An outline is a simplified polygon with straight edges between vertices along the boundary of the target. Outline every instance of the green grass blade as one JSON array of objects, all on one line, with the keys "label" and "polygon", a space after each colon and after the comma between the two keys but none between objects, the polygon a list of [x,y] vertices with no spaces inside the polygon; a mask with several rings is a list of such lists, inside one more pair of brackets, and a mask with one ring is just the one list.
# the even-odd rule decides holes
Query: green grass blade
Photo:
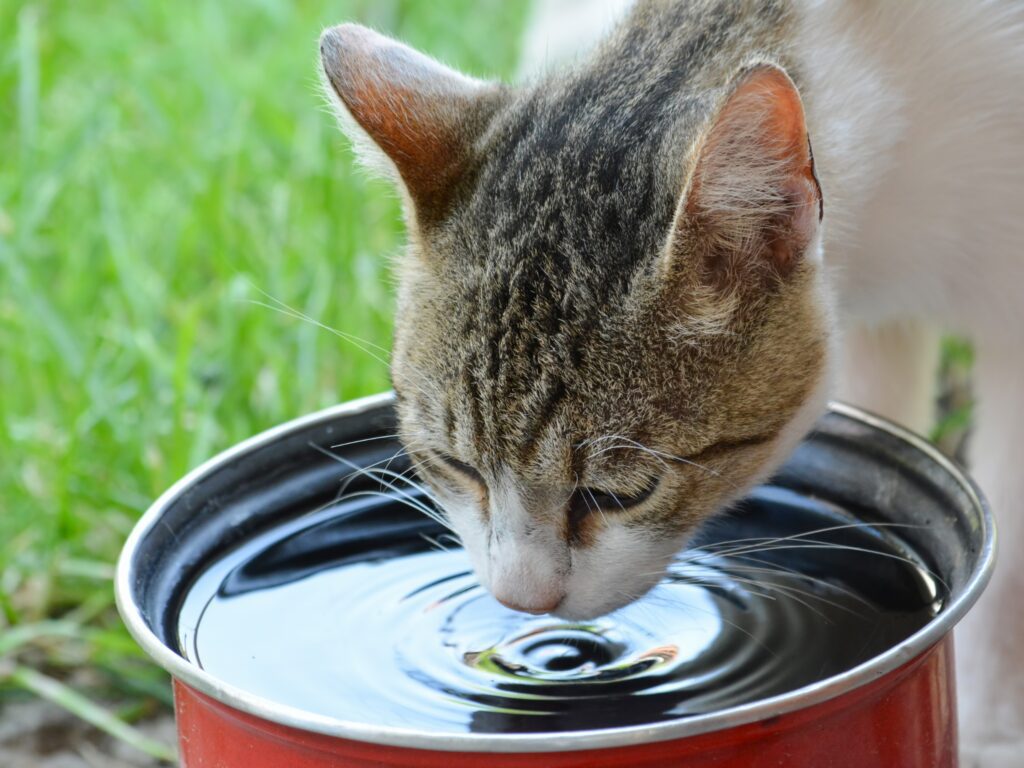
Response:
[{"label": "green grass blade", "polygon": [[26,5],[18,15],[17,41],[18,45],[18,114],[19,134],[23,151],[27,155],[36,145],[39,108],[39,58],[38,43],[39,9],[33,5]]},{"label": "green grass blade", "polygon": [[175,750],[168,745],[148,737],[115,716],[107,710],[76,691],[66,684],[26,666],[17,666],[11,672],[8,678],[10,682],[61,707],[113,737],[154,758],[170,763],[176,760]]},{"label": "green grass blade", "polygon": [[0,659],[11,654],[17,650],[40,639],[57,637],[74,639],[79,637],[81,633],[81,627],[77,623],[66,621],[42,621],[6,629],[0,634]]}]

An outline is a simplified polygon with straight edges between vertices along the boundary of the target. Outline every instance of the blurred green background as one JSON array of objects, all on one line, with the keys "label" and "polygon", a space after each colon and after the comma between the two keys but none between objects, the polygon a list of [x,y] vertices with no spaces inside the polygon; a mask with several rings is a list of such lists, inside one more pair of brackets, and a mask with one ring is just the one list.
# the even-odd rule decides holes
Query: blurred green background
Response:
[{"label": "blurred green background", "polygon": [[[392,306],[387,264],[403,242],[394,190],[359,173],[318,89],[317,38],[322,27],[344,20],[362,20],[477,76],[507,75],[513,69],[527,3],[504,0],[335,0],[331,2],[263,0],[0,2],[0,703],[40,694],[115,732],[111,714],[131,722],[169,704],[167,682],[138,652],[114,612],[111,581],[119,546],[150,501],[195,464],[248,435],[299,414],[387,387],[386,366],[330,332],[264,305],[282,302],[324,324],[388,348]],[[160,755],[161,745],[140,741],[136,745]]]}]

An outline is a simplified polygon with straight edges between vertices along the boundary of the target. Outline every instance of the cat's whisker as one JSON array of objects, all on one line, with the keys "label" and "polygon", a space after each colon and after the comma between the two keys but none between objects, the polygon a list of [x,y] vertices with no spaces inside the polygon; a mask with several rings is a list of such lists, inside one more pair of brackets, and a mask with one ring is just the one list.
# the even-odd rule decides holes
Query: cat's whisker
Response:
[{"label": "cat's whisker", "polygon": [[[389,354],[387,350],[362,338],[335,328],[305,314],[280,302],[281,306],[254,299],[248,299],[249,303],[274,311],[286,316],[309,324],[328,332],[349,343],[371,358],[385,367],[389,367],[389,361],[384,357],[371,350],[368,346],[379,350],[385,355]],[[427,392],[419,385],[411,385],[424,396],[429,396]],[[273,298],[268,296],[273,301],[280,301]]]},{"label": "cat's whisker", "polygon": [[[429,446],[427,442],[416,437],[407,435],[404,439],[406,450],[405,454],[410,460],[411,468],[418,471],[438,466],[444,466],[444,462],[439,459],[434,451]],[[409,450],[413,450],[418,451],[421,458],[417,458],[413,457]]]},{"label": "cat's whisker", "polygon": [[[419,536],[434,546],[435,550],[441,551],[446,553],[452,550],[441,542],[441,536],[435,537],[422,533]],[[462,545],[460,541],[458,545]]]},{"label": "cat's whisker", "polygon": [[[810,604],[797,596],[802,596],[809,600],[824,604],[861,618],[866,618],[865,614],[849,606],[810,590],[805,590],[793,585],[780,584],[776,582],[768,582],[755,578],[745,580],[752,585],[757,585],[762,589],[774,590],[805,605],[812,610],[816,610]],[[847,590],[830,585],[836,591],[841,592],[869,609],[874,608],[868,600]],[[733,573],[730,577],[738,581],[742,579]]]},{"label": "cat's whisker", "polygon": [[[765,590],[774,591],[781,596],[794,600],[823,618],[826,618],[824,613],[813,606],[808,600],[814,600],[863,618],[862,614],[843,604],[811,591],[801,589],[793,585],[780,584],[775,582],[744,577],[727,571],[729,579],[733,582],[744,585],[745,590],[753,594],[758,594],[763,597],[767,596]],[[862,598],[858,598],[867,606],[870,607],[870,603]]]},{"label": "cat's whisker", "polygon": [[[374,477],[381,487],[385,488],[391,491],[406,502],[410,506],[414,506],[422,512],[434,519],[438,519],[438,513],[428,505],[424,503],[404,489],[381,478]],[[347,498],[352,498],[363,491],[357,491],[348,494]]]},{"label": "cat's whisker", "polygon": [[[354,471],[343,481],[339,493],[343,495],[348,489],[353,482],[361,477],[366,477],[368,471],[373,469],[381,464],[386,464],[388,465],[398,457],[406,454],[405,448],[401,448],[390,456],[381,459],[368,465],[358,465],[362,471]],[[334,454],[330,454],[333,459],[341,461],[341,457]]]},{"label": "cat's whisker", "polygon": [[418,467],[427,466],[440,466],[444,464],[438,457],[431,452],[421,451],[420,455],[423,458],[414,458],[411,454],[407,454],[409,457],[413,465]]},{"label": "cat's whisker", "polygon": [[[255,299],[248,299],[250,303],[263,307],[300,321],[305,322],[328,332],[348,342],[367,355],[387,368],[391,365],[386,356],[390,354],[388,350],[370,341],[328,325],[291,306],[256,286],[252,286],[268,300],[263,302]],[[419,385],[412,384],[423,396],[429,396],[427,392]]]},{"label": "cat's whisker", "polygon": [[[383,486],[413,498],[410,492],[398,485],[398,483],[405,483],[412,489],[419,492],[437,508],[441,507],[440,502],[422,485],[398,473],[377,468],[367,471],[367,476],[373,478]],[[417,502],[427,507],[423,501],[416,499]]]},{"label": "cat's whisker", "polygon": [[408,507],[423,514],[438,523],[438,524],[450,529],[446,521],[438,516],[436,512],[415,502],[415,500],[404,497],[400,494],[397,496],[393,493],[388,493],[381,491],[365,490],[350,493],[347,497],[348,499],[367,497],[382,498]]},{"label": "cat's whisker", "polygon": [[719,612],[689,603],[672,600],[660,595],[652,595],[652,602],[659,601],[666,605],[673,607],[678,607],[684,605],[689,608],[714,616],[716,619],[724,622],[748,637],[752,641],[776,659],[779,658],[777,653],[768,647],[764,642],[749,631],[733,621],[721,615]]},{"label": "cat's whisker", "polygon": [[362,438],[342,443],[334,444],[328,446],[332,449],[340,449],[369,442],[391,440],[397,439],[401,436],[397,433],[390,433],[392,434],[387,434]]},{"label": "cat's whisker", "polygon": [[451,541],[453,545],[461,547],[464,546],[461,540],[458,535],[452,532],[444,532],[440,534],[437,537],[440,542],[446,539]]},{"label": "cat's whisker", "polygon": [[949,587],[944,580],[921,563],[910,558],[892,553],[851,545],[847,545],[811,539],[805,539],[797,542],[746,549],[745,554],[803,549],[808,550],[829,550],[859,552],[868,555],[877,556],[907,564],[919,570],[924,572],[942,586],[945,591],[949,592]]},{"label": "cat's whisker", "polygon": [[368,340],[358,337],[353,334],[330,327],[281,300],[256,286],[252,286],[273,304],[269,305],[264,304],[267,308],[279,310],[296,318],[308,321],[323,329],[352,340],[362,345],[371,347],[384,354],[389,354],[389,350]]},{"label": "cat's whisker", "polygon": [[382,486],[413,500],[418,503],[423,513],[436,521],[454,534],[457,535],[453,527],[444,512],[444,506],[433,496],[426,491],[419,485],[412,485],[432,502],[429,504],[413,497],[406,491],[393,483],[379,477],[378,479]]},{"label": "cat's whisker", "polygon": [[[846,588],[790,568],[759,567],[724,561],[718,568],[719,572],[727,576],[731,581],[745,585],[747,592],[772,599],[764,590],[772,590],[805,604],[809,609],[818,611],[795,596],[800,595],[849,612],[855,615],[862,616],[859,612],[815,592],[801,589],[794,584],[786,584],[744,577],[739,573],[770,575],[778,573],[784,573],[797,579],[820,583],[830,589],[842,593],[870,608],[872,604],[861,596]],[[699,578],[699,574],[686,573],[687,563],[678,563],[664,571],[653,571],[640,575],[645,576],[664,576],[669,583],[701,584],[710,587],[721,587],[722,583]],[[694,565],[697,569],[702,570],[708,566]]]},{"label": "cat's whisker", "polygon": [[806,538],[833,530],[826,528],[812,531],[807,531],[787,536],[775,537],[752,537],[745,543],[733,546],[723,546],[719,548],[705,547],[695,547],[684,551],[682,559],[687,562],[697,562],[713,557],[730,557],[754,551],[763,551],[765,547],[773,546],[778,544],[808,542],[822,543],[821,539]]},{"label": "cat's whisker", "polygon": [[297,320],[303,321],[328,332],[348,342],[373,359],[383,365],[388,366],[388,361],[364,346],[361,339],[334,328],[295,310],[286,309],[254,299],[249,299],[249,303],[274,311]]},{"label": "cat's whisker", "polygon": [[384,469],[390,470],[391,464],[395,461],[401,458],[405,458],[409,459],[410,466],[399,474],[405,475],[408,472],[414,472],[417,467],[422,463],[414,460],[408,451],[408,447],[403,445],[400,451],[392,455],[387,461],[384,466]]},{"label": "cat's whisker", "polygon": [[[595,508],[600,514],[603,522],[607,525],[608,520],[604,510],[597,501],[593,494],[593,491],[589,488],[584,488],[584,497],[585,501],[589,496],[589,501],[587,501],[588,512],[592,514]],[[624,511],[621,502],[617,502],[622,510]]]},{"label": "cat's whisker", "polygon": [[314,443],[309,443],[310,447],[335,461],[343,464],[349,467],[353,470],[353,474],[348,477],[343,488],[355,478],[362,476],[368,471],[378,467],[382,464],[388,465],[398,458],[407,455],[407,451],[405,447],[400,447],[393,453],[369,464],[358,464],[341,455],[334,453],[332,449],[325,448]]},{"label": "cat's whisker", "polygon": [[727,483],[734,490],[740,489],[734,482],[719,471],[688,458],[675,455],[647,447],[637,441],[618,435],[609,435],[599,438],[595,438],[579,443],[578,446],[583,447],[605,440],[613,439],[621,441],[620,443],[606,446],[591,454],[591,459],[612,451],[626,449],[633,449],[646,453],[659,461],[663,466],[667,467],[674,463],[679,463],[699,469]]},{"label": "cat's whisker", "polygon": [[774,590],[780,597],[792,600],[803,606],[827,623],[831,623],[825,613],[813,605],[806,598],[814,599],[840,610],[844,610],[856,616],[863,617],[863,615],[841,604],[810,592],[796,588],[787,588],[776,583],[767,582],[731,575],[730,578],[737,583],[741,584],[749,592],[754,593],[754,587],[758,588],[763,596],[765,590]]},{"label": "cat's whisker", "polygon": [[[819,584],[826,588],[839,592],[869,607],[871,602],[854,591],[826,579],[808,574],[795,569],[779,565],[769,564],[764,567],[729,562],[722,567],[724,572],[731,573],[738,570],[746,573],[770,575],[777,573],[783,573],[807,582]],[[762,563],[767,561],[754,560],[754,562]]]},{"label": "cat's whisker", "polygon": [[[683,584],[689,586],[694,586],[712,590],[712,589],[721,588],[722,584],[712,581],[708,581],[693,577],[682,575],[678,575],[670,578],[670,583],[677,584]],[[777,596],[761,591],[756,590],[749,587],[745,587],[746,591],[761,598],[773,601],[777,601]]]},{"label": "cat's whisker", "polygon": [[403,482],[418,490],[431,501],[435,503],[439,503],[435,496],[421,483],[416,481],[402,473],[382,467],[375,467],[368,470],[372,474],[381,478],[389,478],[395,482]]},{"label": "cat's whisker", "polygon": [[[713,474],[721,474],[714,470],[689,459],[650,448],[634,440],[621,436],[606,436],[622,442],[608,446],[606,446],[591,454],[593,458],[613,451],[625,449],[632,449],[640,451],[652,456],[664,466],[669,466],[671,462],[683,463],[701,468]],[[596,442],[599,438],[591,442]]]},{"label": "cat's whisker", "polygon": [[[829,623],[827,616],[820,610],[805,600],[778,588],[778,585],[762,583],[751,579],[734,578],[734,581],[743,584],[745,592],[760,598],[775,602],[782,598],[789,599],[802,605],[823,620]],[[720,588],[722,584],[684,577],[680,577],[676,582],[709,589]],[[845,606],[823,599],[823,602],[829,603],[840,609],[849,610]],[[780,593],[774,596],[764,590],[774,588]],[[719,615],[720,619],[735,626],[736,625]],[[856,615],[860,614],[850,611]],[[815,595],[811,597],[820,597]]]},{"label": "cat's whisker", "polygon": [[[832,525],[801,532],[793,536],[808,535],[814,535],[819,533],[853,529],[894,528],[921,529],[929,527],[921,524],[879,521],[875,522],[869,521],[856,521],[848,523]],[[714,542],[711,546],[716,546],[724,544],[730,544],[763,539],[769,537],[741,537],[743,538],[730,539]]]},{"label": "cat's whisker", "polygon": [[[434,496],[422,485],[399,473],[379,468],[366,468],[358,465],[346,458],[332,453],[328,450],[318,446],[314,446],[318,450],[334,460],[347,466],[353,470],[353,474],[370,478],[397,494],[411,507],[416,509],[446,528],[453,530],[450,524],[443,516],[439,510],[442,506]],[[391,478],[395,481],[405,483],[419,492],[434,504],[433,509],[387,478]],[[355,496],[360,492],[347,494],[349,498]]]},{"label": "cat's whisker", "polygon": [[[743,552],[746,546],[758,546],[802,539],[806,537],[852,529],[867,528],[922,528],[926,526],[916,524],[860,522],[823,527],[786,536],[774,537],[750,537],[717,542],[688,549],[683,553],[684,557],[691,553],[703,551],[710,555],[731,555]],[[733,547],[738,544],[744,546]]]}]

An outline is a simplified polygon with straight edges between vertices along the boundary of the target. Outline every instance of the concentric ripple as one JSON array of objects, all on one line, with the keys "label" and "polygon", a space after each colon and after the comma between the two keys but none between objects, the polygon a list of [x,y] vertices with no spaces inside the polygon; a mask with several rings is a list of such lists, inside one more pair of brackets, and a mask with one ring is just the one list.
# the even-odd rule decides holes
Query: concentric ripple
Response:
[{"label": "concentric ripple", "polygon": [[642,600],[605,617],[583,623],[520,614],[502,607],[475,582],[463,551],[432,548],[433,525],[391,500],[348,500],[253,539],[204,571],[187,593],[177,625],[183,655],[226,682],[273,701],[340,720],[449,732],[525,732],[577,730],[656,722],[726,708],[799,688],[856,666],[915,632],[940,609],[939,589],[896,532],[862,525],[840,511],[777,489],[763,489],[740,515],[726,519],[693,550],[681,556],[669,577]]}]

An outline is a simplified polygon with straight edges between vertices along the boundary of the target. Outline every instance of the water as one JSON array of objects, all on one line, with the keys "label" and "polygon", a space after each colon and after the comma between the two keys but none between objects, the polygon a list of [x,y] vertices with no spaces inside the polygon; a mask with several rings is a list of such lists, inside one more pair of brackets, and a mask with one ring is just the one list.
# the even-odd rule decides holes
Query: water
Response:
[{"label": "water", "polygon": [[738,512],[715,522],[675,566],[675,574],[642,600],[606,617],[584,623],[523,615],[501,607],[474,580],[463,551],[436,549],[441,532],[435,524],[391,499],[361,497],[345,500],[253,538],[201,572],[184,597],[177,626],[182,655],[226,682],[273,701],[339,720],[443,732],[552,732],[652,723],[726,708],[799,688],[856,666],[917,631],[941,609],[942,589],[903,539],[906,529],[864,526],[844,511],[779,488],[762,488]]}]

